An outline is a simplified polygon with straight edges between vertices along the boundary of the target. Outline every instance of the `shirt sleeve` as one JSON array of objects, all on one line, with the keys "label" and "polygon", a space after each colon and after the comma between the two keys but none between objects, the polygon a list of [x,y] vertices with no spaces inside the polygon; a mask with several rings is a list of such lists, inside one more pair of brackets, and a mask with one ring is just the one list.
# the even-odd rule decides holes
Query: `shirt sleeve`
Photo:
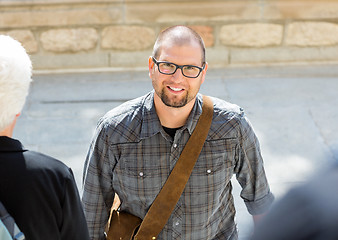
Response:
[{"label": "shirt sleeve", "polygon": [[98,240],[105,239],[104,234],[104,229],[108,219],[115,193],[112,187],[112,170],[109,153],[109,141],[104,129],[104,124],[101,120],[96,130],[85,162],[83,178],[83,193],[82,200],[90,237],[92,239]]},{"label": "shirt sleeve", "polygon": [[64,199],[62,208],[63,214],[63,220],[62,225],[60,231],[61,239],[84,240],[89,240],[89,237],[86,220],[84,214],[82,205],[74,177],[70,168],[69,171],[69,176],[66,180],[65,185]]},{"label": "shirt sleeve", "polygon": [[242,188],[241,197],[244,201],[248,210],[251,215],[258,215],[266,212],[271,205],[274,199],[274,197],[270,190],[264,169],[263,162],[260,149],[259,142],[249,121],[244,115],[239,120],[239,145],[237,149],[237,156],[235,168],[236,177]]}]

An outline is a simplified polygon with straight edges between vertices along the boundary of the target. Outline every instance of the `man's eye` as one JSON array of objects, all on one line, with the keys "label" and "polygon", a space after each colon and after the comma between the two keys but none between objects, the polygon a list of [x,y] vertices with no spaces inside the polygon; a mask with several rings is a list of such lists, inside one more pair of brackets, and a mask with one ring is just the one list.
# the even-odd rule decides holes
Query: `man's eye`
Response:
[{"label": "man's eye", "polygon": [[166,67],[170,68],[174,67],[174,65],[170,63],[163,63],[163,66]]},{"label": "man's eye", "polygon": [[192,66],[185,66],[185,69],[188,70],[194,70],[196,68]]}]

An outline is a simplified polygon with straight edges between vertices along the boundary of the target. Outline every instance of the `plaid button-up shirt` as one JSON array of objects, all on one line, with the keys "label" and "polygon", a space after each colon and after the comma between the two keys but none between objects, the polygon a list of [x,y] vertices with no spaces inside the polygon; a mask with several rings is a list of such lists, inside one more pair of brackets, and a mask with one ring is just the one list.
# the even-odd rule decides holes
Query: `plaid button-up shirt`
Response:
[{"label": "plaid button-up shirt", "polygon": [[[185,125],[177,131],[174,140],[163,130],[155,110],[152,92],[144,96],[125,103],[107,113],[99,122],[85,163],[83,201],[85,213],[87,220],[91,239],[105,239],[103,234],[115,193],[119,195],[122,202],[120,208],[143,219],[152,203],[166,181],[178,158],[196,125],[202,110],[202,96],[198,94],[195,104]],[[233,198],[231,193],[232,187],[230,181],[234,173],[242,188],[241,196],[244,200],[249,212],[254,215],[263,213],[273,200],[265,174],[258,140],[242,109],[237,106],[216,98],[212,98],[214,105],[214,113],[211,127],[201,153],[183,192],[167,223],[158,238],[171,240],[184,239],[202,240],[211,239],[237,239],[236,225],[234,221],[235,211]]]}]

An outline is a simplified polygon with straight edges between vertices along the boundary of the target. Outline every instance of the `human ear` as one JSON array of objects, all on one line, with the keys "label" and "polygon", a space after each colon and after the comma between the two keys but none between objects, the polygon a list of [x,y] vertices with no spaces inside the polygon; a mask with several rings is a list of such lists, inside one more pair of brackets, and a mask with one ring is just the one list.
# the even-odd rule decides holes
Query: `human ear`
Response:
[{"label": "human ear", "polygon": [[149,75],[151,79],[152,77],[152,76],[154,72],[154,65],[155,65],[153,61],[151,55],[148,59],[148,63]]},{"label": "human ear", "polygon": [[201,73],[202,75],[201,83],[203,83],[205,79],[206,71],[207,73],[208,64],[206,61],[205,64],[204,68]]}]

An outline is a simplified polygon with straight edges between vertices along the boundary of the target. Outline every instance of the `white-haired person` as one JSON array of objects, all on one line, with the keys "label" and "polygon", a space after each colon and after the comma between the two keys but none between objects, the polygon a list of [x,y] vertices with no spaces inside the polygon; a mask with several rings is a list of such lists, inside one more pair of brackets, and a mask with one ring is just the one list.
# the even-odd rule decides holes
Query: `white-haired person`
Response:
[{"label": "white-haired person", "polygon": [[32,72],[32,66],[30,58],[20,43],[9,36],[0,35],[0,200],[10,214],[15,220],[18,226],[28,240],[46,239],[51,240],[62,240],[66,239],[73,240],[79,239],[84,240],[89,239],[88,231],[77,187],[71,169],[60,161],[40,153],[25,149],[20,142],[12,137],[16,121],[22,110],[30,87]]}]

